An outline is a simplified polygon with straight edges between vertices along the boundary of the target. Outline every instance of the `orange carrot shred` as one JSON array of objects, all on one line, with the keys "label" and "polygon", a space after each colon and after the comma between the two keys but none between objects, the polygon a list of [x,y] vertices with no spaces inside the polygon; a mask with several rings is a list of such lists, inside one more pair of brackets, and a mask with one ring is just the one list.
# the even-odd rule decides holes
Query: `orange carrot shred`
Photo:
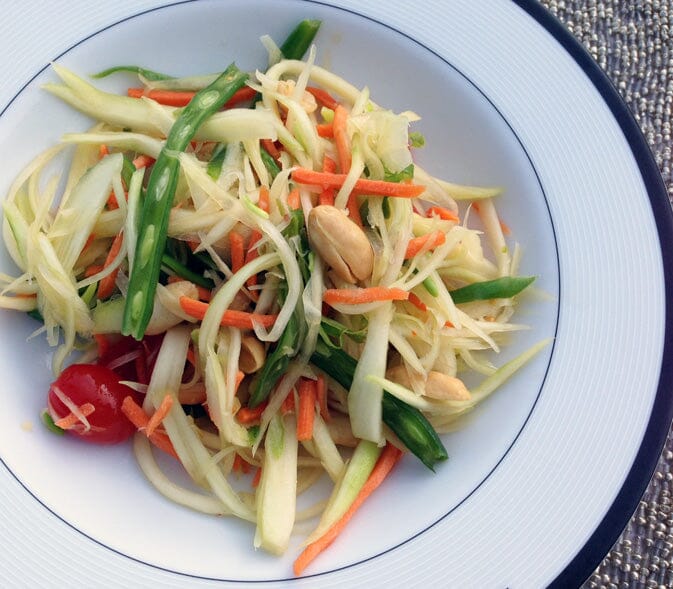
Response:
[{"label": "orange carrot shred", "polygon": [[409,292],[408,301],[420,310],[426,313],[427,309],[427,306],[414,292]]},{"label": "orange carrot shred", "polygon": [[316,383],[316,393],[317,401],[321,417],[325,421],[329,421],[331,417],[327,401],[327,384],[324,375],[319,374]]},{"label": "orange carrot shred", "polygon": [[321,123],[316,125],[316,129],[318,136],[325,138],[334,138],[334,131],[333,124],[329,123]]},{"label": "orange carrot shred", "polygon": [[351,163],[351,151],[350,140],[347,131],[348,112],[343,106],[337,105],[334,113],[333,124],[332,122],[334,139],[336,147],[340,169],[343,174],[347,174],[350,169]]},{"label": "orange carrot shred", "polygon": [[[336,194],[335,188],[326,186],[319,196],[319,204],[324,205],[334,205]],[[336,161],[324,154],[322,168],[323,172],[332,173],[336,172],[337,166]]]},{"label": "orange carrot shred", "polygon": [[387,444],[383,450],[374,468],[353,502],[346,512],[319,538],[308,545],[295,561],[293,567],[295,575],[300,575],[313,560],[327,548],[328,548],[344,529],[353,516],[368,497],[380,486],[402,455],[402,451],[391,444]]},{"label": "orange carrot shred", "polygon": [[242,424],[251,424],[259,421],[263,412],[268,404],[268,402],[263,402],[253,408],[245,407],[241,407],[236,414],[237,420]]},{"label": "orange carrot shred", "polygon": [[153,164],[155,159],[147,155],[142,154],[133,159],[133,164],[136,169],[145,168]]},{"label": "orange carrot shred", "polygon": [[295,401],[294,390],[291,390],[286,396],[282,403],[280,408],[281,414],[285,415],[295,410]]},{"label": "orange carrot shred", "polygon": [[[184,107],[189,103],[197,92],[191,91],[161,90],[159,89],[152,90],[141,88],[128,88],[127,95],[134,98],[146,97],[161,104],[169,106]],[[224,106],[224,108],[228,108],[251,99],[255,96],[256,91],[246,86],[233,93],[234,94]]]},{"label": "orange carrot shred", "polygon": [[313,435],[313,430],[316,400],[316,381],[309,379],[302,378],[299,382],[298,387],[298,402],[299,404],[297,412],[297,437],[298,441],[306,441],[311,439]]},{"label": "orange carrot shred", "polygon": [[300,194],[298,189],[294,189],[289,192],[287,199],[288,206],[292,210],[297,210],[301,208]]},{"label": "orange carrot shred", "polygon": [[107,145],[101,144],[99,148],[99,158],[102,159],[106,156],[109,155],[109,149]]},{"label": "orange carrot shred", "polygon": [[84,276],[88,278],[98,273],[104,269],[104,266],[101,264],[92,264],[85,269]]},{"label": "orange carrot shred", "polygon": [[261,467],[258,467],[254,476],[251,482],[251,484],[253,488],[257,488],[259,485],[261,478],[262,471]]},{"label": "orange carrot shred", "polygon": [[[121,408],[124,414],[138,430],[142,430],[146,428],[150,419],[141,407],[135,402],[131,396],[126,396],[123,401]],[[170,455],[179,460],[179,458],[169,438],[165,432],[161,431],[154,431],[149,439],[155,446]]]},{"label": "orange carrot shred", "polygon": [[[79,423],[81,423],[81,418],[72,412],[54,422],[56,426],[62,429],[67,430],[72,428]],[[87,417],[95,411],[95,406],[90,403],[83,403],[78,409],[82,416]]]},{"label": "orange carrot shred", "polygon": [[273,141],[270,139],[261,139],[260,142],[261,145],[274,160],[278,161],[280,156],[280,152]]},{"label": "orange carrot shred", "polygon": [[337,164],[335,160],[324,154],[323,160],[323,164],[322,166],[323,172],[331,173],[335,173],[337,168]]},{"label": "orange carrot shred", "polygon": [[[220,325],[227,327],[235,327],[241,329],[253,329],[256,322],[268,329],[274,325],[278,315],[265,315],[229,309],[223,313]],[[179,303],[183,311],[190,316],[200,320],[203,320],[209,304],[184,296],[179,297]]]},{"label": "orange carrot shred", "polygon": [[433,206],[427,210],[426,215],[428,217],[436,216],[443,220],[455,221],[459,221],[459,216],[451,210],[441,207],[437,206]]},{"label": "orange carrot shred", "polygon": [[257,206],[265,212],[269,213],[270,209],[270,195],[269,190],[266,186],[261,186],[259,190],[259,196]]},{"label": "orange carrot shred", "polygon": [[414,257],[423,251],[427,251],[435,248],[445,243],[446,237],[442,231],[437,230],[421,236],[410,239],[406,250],[404,259],[409,259]]},{"label": "orange carrot shred", "polygon": [[245,248],[244,239],[242,235],[234,230],[229,233],[229,239],[231,259],[231,269],[233,273],[237,272],[244,266],[245,260]]},{"label": "orange carrot shred", "polygon": [[339,104],[328,92],[320,88],[309,86],[305,90],[314,96],[319,104],[331,110],[335,110]]},{"label": "orange carrot shred", "polygon": [[349,212],[349,218],[354,222],[360,227],[364,226],[363,225],[358,204],[357,197],[357,193],[350,193],[347,203],[347,208]]},{"label": "orange carrot shred", "polygon": [[[114,291],[118,270],[118,268],[100,280],[97,293],[98,300],[102,300],[111,296]],[[104,263],[104,268],[108,267],[114,260],[119,253],[123,242],[123,231],[117,234],[113,242]]]},{"label": "orange carrot shred", "polygon": [[[425,190],[425,186],[403,182],[393,182],[381,180],[373,180],[364,178],[360,178],[355,182],[354,191],[360,194],[366,194],[372,196],[386,196],[406,198],[412,198],[420,196]],[[340,188],[343,184],[346,178],[346,174],[342,174],[319,172],[303,168],[296,168],[292,173],[292,180],[297,183],[319,187],[323,190],[329,187],[336,188]]]},{"label": "orange carrot shred", "polygon": [[145,429],[145,433],[148,438],[152,436],[156,429],[162,422],[164,418],[168,415],[173,405],[173,400],[172,395],[166,394],[161,403],[149,420]]},{"label": "orange carrot shred", "polygon": [[326,289],[323,295],[323,301],[328,304],[358,304],[391,300],[407,300],[410,294],[406,291],[398,288],[375,287],[359,288],[331,289]]}]

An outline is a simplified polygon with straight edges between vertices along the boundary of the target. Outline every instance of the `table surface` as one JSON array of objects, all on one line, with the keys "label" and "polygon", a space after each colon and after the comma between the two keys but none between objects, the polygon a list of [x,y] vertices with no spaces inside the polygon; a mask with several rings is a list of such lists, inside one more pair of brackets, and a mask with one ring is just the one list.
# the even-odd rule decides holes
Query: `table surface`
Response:
[{"label": "table surface", "polygon": [[[612,81],[634,114],[650,146],[668,189],[669,197],[673,195],[671,124],[673,97],[673,0],[541,0],[544,4],[587,49]],[[653,477],[632,518],[622,534],[602,563],[585,583],[584,588],[618,588],[626,587],[673,588],[673,432],[670,432]]]}]

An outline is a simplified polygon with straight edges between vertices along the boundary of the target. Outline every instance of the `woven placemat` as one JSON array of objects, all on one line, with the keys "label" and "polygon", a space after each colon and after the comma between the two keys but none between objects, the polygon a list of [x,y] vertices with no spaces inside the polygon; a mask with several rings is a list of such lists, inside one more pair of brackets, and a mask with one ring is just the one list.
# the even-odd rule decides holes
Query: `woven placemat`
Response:
[{"label": "woven placemat", "polygon": [[[671,137],[671,113],[673,109],[673,0],[588,0],[580,1],[542,0],[542,4],[548,8],[588,50],[612,81],[634,114],[650,146],[668,189],[669,197],[673,196]],[[668,438],[654,475],[632,518],[617,542],[598,568],[585,584],[584,588],[673,588],[673,432],[669,432]]]}]

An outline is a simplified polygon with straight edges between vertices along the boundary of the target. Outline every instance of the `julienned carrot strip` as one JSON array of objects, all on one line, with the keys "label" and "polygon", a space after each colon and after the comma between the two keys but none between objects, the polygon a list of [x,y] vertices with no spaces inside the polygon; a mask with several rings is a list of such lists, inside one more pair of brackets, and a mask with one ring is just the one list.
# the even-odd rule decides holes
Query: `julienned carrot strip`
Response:
[{"label": "julienned carrot strip", "polygon": [[269,139],[260,139],[260,143],[263,149],[265,149],[270,156],[277,162],[280,156],[280,152],[276,146],[273,140]]},{"label": "julienned carrot strip", "polygon": [[88,278],[94,275],[103,270],[104,266],[101,264],[93,264],[88,267],[85,270],[84,277]]},{"label": "julienned carrot strip", "polygon": [[[334,205],[336,194],[336,190],[332,187],[328,187],[323,190],[319,196],[319,204],[324,205]],[[337,168],[336,161],[324,154],[323,161],[322,172],[335,173]]]},{"label": "julienned carrot strip", "polygon": [[262,471],[261,467],[258,467],[254,476],[251,482],[251,486],[254,488],[258,487],[261,480],[261,477]]},{"label": "julienned carrot strip", "polygon": [[173,397],[166,393],[161,403],[150,418],[145,429],[145,433],[149,438],[154,433],[163,420],[169,413],[173,405]]},{"label": "julienned carrot strip", "polygon": [[409,296],[408,301],[420,310],[424,312],[426,312],[427,311],[427,307],[425,303],[414,293],[413,292],[409,292]]},{"label": "julienned carrot strip", "polygon": [[325,421],[329,421],[331,418],[327,401],[327,384],[324,375],[320,374],[317,378],[316,383],[316,393],[317,401],[321,417]]},{"label": "julienned carrot strip", "polygon": [[295,401],[294,390],[291,390],[286,396],[281,405],[280,411],[283,416],[295,410]]},{"label": "julienned carrot strip", "polygon": [[[255,322],[268,329],[274,325],[278,315],[265,315],[229,309],[223,313],[220,324],[226,327],[235,327],[241,329],[253,329]],[[179,303],[183,311],[190,316],[200,320],[204,319],[209,304],[182,295],[179,299]]]},{"label": "julienned carrot strip", "polygon": [[155,159],[148,155],[142,154],[136,157],[132,162],[135,168],[138,169],[145,167],[148,167],[154,163]]},{"label": "julienned carrot strip", "polygon": [[[161,104],[169,106],[182,107],[186,106],[197,92],[191,91],[161,90],[157,89],[151,90],[142,88],[128,88],[127,95],[134,98],[139,98],[144,96]],[[235,93],[229,101],[225,103],[224,108],[229,108],[235,105],[252,99],[257,92],[251,88],[244,86]]]},{"label": "julienned carrot strip", "polygon": [[333,188],[327,188],[320,193],[318,200],[320,205],[327,205],[334,206],[335,198],[335,193]]},{"label": "julienned carrot strip", "polygon": [[295,575],[300,575],[313,560],[328,547],[339,535],[362,504],[385,479],[402,455],[401,451],[391,444],[387,444],[383,450],[374,468],[360,491],[351,505],[341,518],[330,527],[320,538],[308,545],[295,561],[293,567]]},{"label": "julienned carrot strip", "polygon": [[324,290],[323,301],[328,304],[359,304],[383,301],[408,300],[409,296],[409,292],[399,288],[376,287],[358,288],[332,289]]},{"label": "julienned carrot strip", "polygon": [[433,206],[428,209],[426,213],[426,217],[437,216],[443,220],[455,221],[459,221],[459,216],[451,210],[441,207],[437,206]]},{"label": "julienned carrot strip", "polygon": [[306,441],[311,439],[313,435],[313,430],[316,400],[316,381],[309,379],[301,379],[298,386],[298,397],[297,424],[297,437],[298,441]]},{"label": "julienned carrot strip", "polygon": [[[138,430],[145,430],[150,419],[141,407],[135,402],[131,396],[126,396],[123,401],[121,408],[124,414]],[[170,455],[179,460],[174,448],[169,438],[165,432],[161,431],[154,431],[149,439],[155,446]]]},{"label": "julienned carrot strip", "polygon": [[331,110],[335,110],[339,104],[328,92],[320,88],[309,86],[306,89],[306,91],[313,95],[316,99],[318,103],[327,108]]},{"label": "julienned carrot strip", "polygon": [[443,244],[446,240],[445,234],[441,231],[438,230],[409,240],[404,259],[409,259],[414,257],[422,251],[427,251]]},{"label": "julienned carrot strip", "polygon": [[349,218],[354,222],[360,227],[363,227],[357,196],[357,194],[353,192],[349,196],[347,203],[347,208],[349,212]]},{"label": "julienned carrot strip", "polygon": [[257,206],[264,211],[268,213],[270,212],[270,195],[269,190],[266,186],[261,186],[259,190],[259,196]]},{"label": "julienned carrot strip", "polygon": [[99,148],[99,158],[102,159],[109,154],[109,150],[107,146],[108,145],[101,144]]},{"label": "julienned carrot strip", "polygon": [[150,90],[142,88],[128,88],[127,93],[128,97],[137,98],[146,97],[164,105],[170,106],[183,107],[189,103],[196,93],[195,91],[156,90]]},{"label": "julienned carrot strip", "polygon": [[335,160],[328,156],[324,154],[323,160],[322,171],[329,173],[335,173],[337,169],[337,164]]},{"label": "julienned carrot strip", "polygon": [[251,466],[240,454],[236,453],[234,459],[232,467],[232,471],[247,474],[250,472],[250,468]]},{"label": "julienned carrot strip", "polygon": [[[99,281],[97,296],[100,301],[111,296],[114,291],[118,271],[118,267]],[[119,232],[113,241],[103,266],[103,268],[108,267],[119,253],[123,242],[123,232]]]},{"label": "julienned carrot strip", "polygon": [[[246,264],[255,259],[260,255],[257,247],[259,242],[262,238],[262,233],[254,229],[250,237],[250,241],[247,253],[245,259]],[[257,282],[257,275],[253,275],[245,282],[248,287],[256,286]],[[257,293],[251,290],[250,295],[253,300],[257,300]]]},{"label": "julienned carrot strip", "polygon": [[255,97],[257,93],[254,89],[247,86],[243,86],[235,92],[231,98],[225,103],[224,108],[230,108],[238,104],[251,100]]},{"label": "julienned carrot strip", "polygon": [[254,423],[259,421],[263,412],[268,404],[268,402],[263,402],[253,408],[245,407],[241,407],[236,414],[236,417],[239,422],[243,424],[249,424]]},{"label": "julienned carrot strip", "polygon": [[296,189],[292,189],[289,194],[287,198],[288,206],[291,210],[297,210],[301,207],[300,192]]},{"label": "julienned carrot strip", "polygon": [[[72,412],[54,422],[56,426],[62,429],[67,430],[72,428],[79,423],[82,423],[81,418]],[[87,417],[95,411],[95,406],[90,403],[83,403],[78,409],[82,416]]]},{"label": "julienned carrot strip", "polygon": [[316,125],[316,129],[318,136],[325,138],[334,138],[334,129],[332,123],[322,123]]},{"label": "julienned carrot strip", "polygon": [[[419,196],[425,191],[425,187],[421,185],[402,182],[399,183],[380,180],[372,180],[363,178],[359,178],[356,182],[353,190],[360,194],[366,194],[372,196],[386,196],[408,198],[414,198]],[[292,173],[292,180],[300,184],[312,185],[324,189],[329,187],[336,188],[340,188],[343,184],[346,178],[346,174],[327,173],[314,171],[303,168],[296,168]]]},{"label": "julienned carrot strip", "polygon": [[245,247],[243,235],[235,231],[230,231],[229,238],[231,261],[231,268],[232,272],[236,273],[244,266],[245,260]]},{"label": "julienned carrot strip", "polygon": [[340,167],[342,174],[347,174],[350,169],[351,163],[351,151],[350,140],[347,131],[348,112],[343,106],[337,105],[334,113],[333,124],[333,133]]}]

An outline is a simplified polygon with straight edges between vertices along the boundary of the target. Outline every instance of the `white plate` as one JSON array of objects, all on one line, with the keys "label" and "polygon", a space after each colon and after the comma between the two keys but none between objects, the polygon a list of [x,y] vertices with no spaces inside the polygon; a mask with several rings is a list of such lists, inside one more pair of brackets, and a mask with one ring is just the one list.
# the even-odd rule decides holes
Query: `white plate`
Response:
[{"label": "white plate", "polygon": [[[661,367],[671,331],[666,295],[672,237],[670,209],[659,174],[633,119],[597,67],[559,25],[534,2],[452,0],[412,4],[398,0],[333,2],[341,8],[315,2],[244,0],[186,2],[158,9],[159,1],[122,0],[92,9],[86,0],[55,4],[33,0],[9,7],[0,26],[0,151],[3,163],[0,191],[5,192],[15,174],[39,149],[86,122],[38,88],[53,75],[44,67],[52,59],[85,74],[125,62],[181,74],[216,71],[234,60],[248,70],[265,64],[258,36],[268,33],[278,40],[299,18],[316,17],[325,21],[318,40],[319,60],[360,86],[369,86],[376,101],[398,110],[412,108],[424,117],[417,127],[428,139],[422,162],[436,174],[460,182],[504,185],[501,212],[525,250],[522,272],[535,274],[550,299],[527,299],[518,317],[532,326],[500,360],[544,337],[555,336],[554,344],[475,413],[462,430],[445,438],[452,458],[433,476],[408,458],[352,522],[342,537],[297,581],[290,577],[299,539],[284,559],[252,551],[252,526],[193,514],[160,498],[138,473],[128,446],[97,449],[49,435],[37,421],[50,375],[42,340],[24,341],[35,325],[19,315],[1,314],[0,370],[3,375],[0,432],[0,516],[4,532],[0,566],[7,586],[124,586],[201,587],[237,585],[380,586],[540,587],[577,585],[590,574],[626,524],[654,468],[671,419],[671,369]],[[104,85],[123,87],[119,80]]]}]

